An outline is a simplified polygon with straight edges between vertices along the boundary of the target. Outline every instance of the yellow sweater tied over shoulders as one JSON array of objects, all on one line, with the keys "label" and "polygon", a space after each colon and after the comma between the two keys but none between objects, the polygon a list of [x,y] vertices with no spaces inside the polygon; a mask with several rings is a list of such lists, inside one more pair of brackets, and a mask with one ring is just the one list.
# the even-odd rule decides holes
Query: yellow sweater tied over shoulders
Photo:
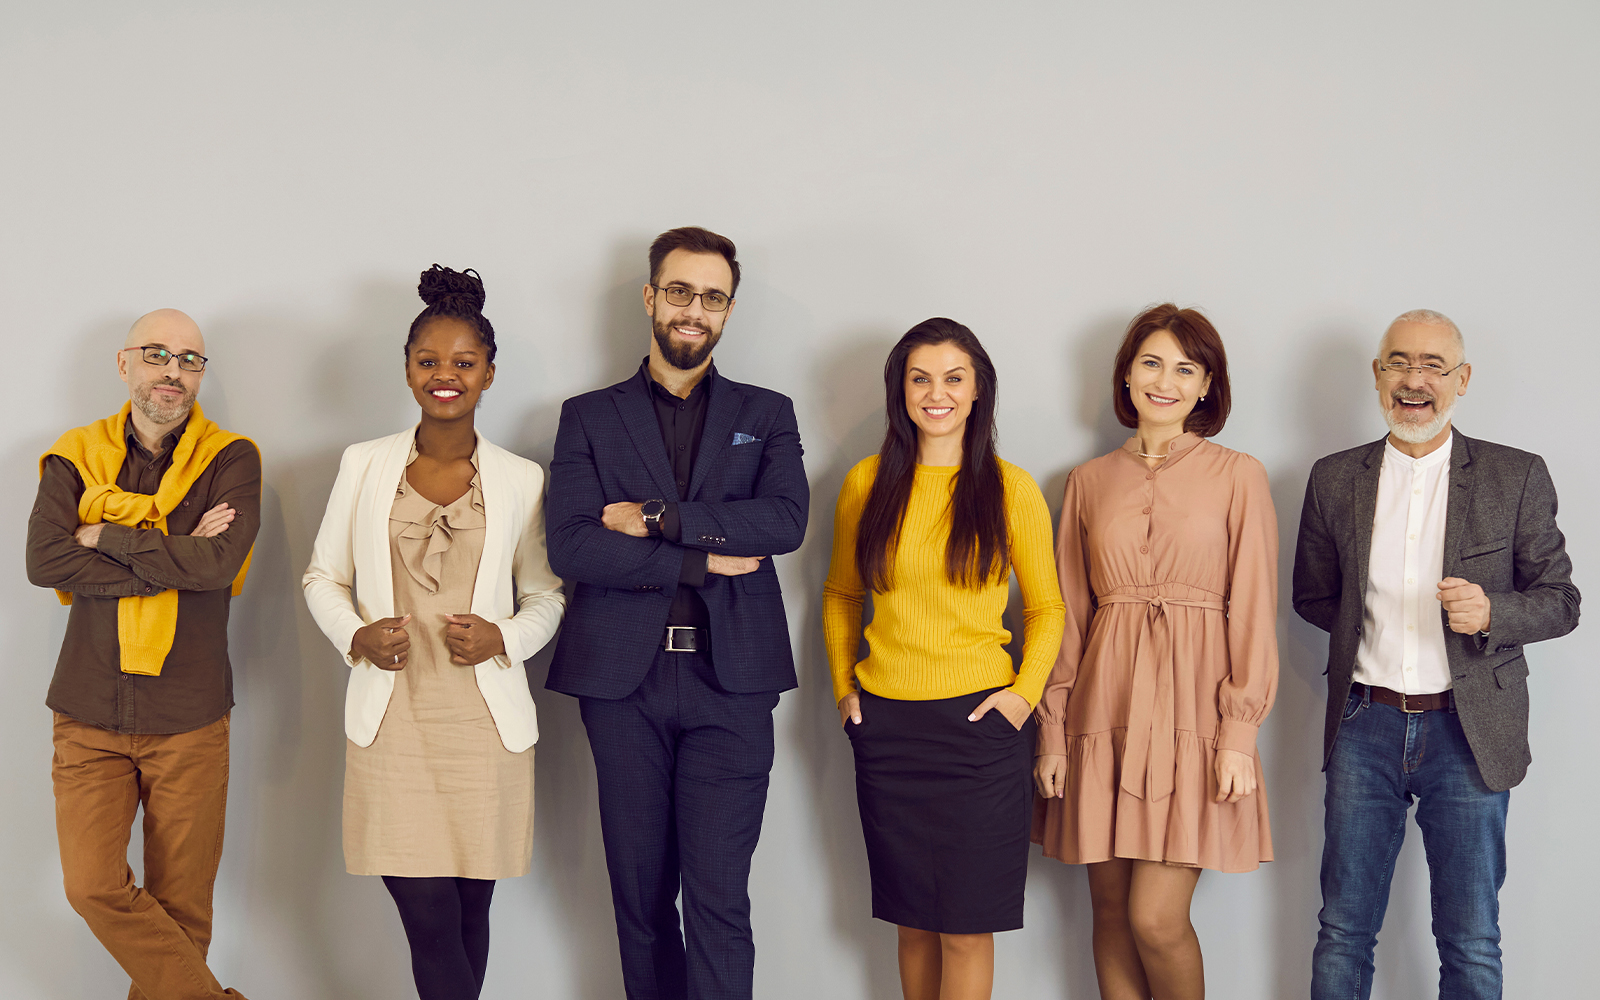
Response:
[{"label": "yellow sweater tied over shoulders", "polygon": [[[126,492],[115,484],[127,454],[126,427],[132,403],[125,403],[117,414],[65,433],[40,460],[41,476],[45,460],[55,454],[73,463],[85,485],[78,509],[80,524],[112,523],[139,529],[155,528],[167,534],[167,518],[221,450],[244,436],[223,430],[207,418],[197,402],[193,407],[185,430],[174,450],[173,460],[154,495]],[[120,597],[118,604],[118,633],[122,673],[159,676],[175,637],[179,591],[167,588],[153,595]],[[233,596],[239,595],[250,565],[249,552],[230,588]],[[72,594],[58,589],[57,594],[63,605],[72,604]]]}]

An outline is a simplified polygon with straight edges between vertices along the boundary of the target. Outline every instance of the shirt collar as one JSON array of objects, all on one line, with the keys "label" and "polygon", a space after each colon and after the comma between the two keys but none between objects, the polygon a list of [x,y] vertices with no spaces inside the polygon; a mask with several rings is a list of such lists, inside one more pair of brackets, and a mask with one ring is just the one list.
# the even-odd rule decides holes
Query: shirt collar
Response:
[{"label": "shirt collar", "polygon": [[192,413],[176,427],[161,439],[155,452],[149,452],[139,441],[134,423],[131,415],[125,424],[125,439],[129,446],[136,448],[142,453],[156,455],[164,454],[172,449],[181,438],[187,427],[188,422],[192,417]]},{"label": "shirt collar", "polygon": [[1429,469],[1449,461],[1454,443],[1454,433],[1452,428],[1450,435],[1442,445],[1421,458],[1414,458],[1401,451],[1386,436],[1385,441],[1385,461],[1393,461],[1399,463],[1400,467],[1409,469],[1416,468]]},{"label": "shirt collar", "polygon": [[[641,361],[639,376],[645,389],[652,393],[659,393],[674,399],[678,399],[665,388],[655,381],[649,370],[648,356]],[[697,396],[709,393],[711,385],[717,374],[714,362],[709,366],[704,378],[692,388],[689,396],[685,401],[695,400]]]}]

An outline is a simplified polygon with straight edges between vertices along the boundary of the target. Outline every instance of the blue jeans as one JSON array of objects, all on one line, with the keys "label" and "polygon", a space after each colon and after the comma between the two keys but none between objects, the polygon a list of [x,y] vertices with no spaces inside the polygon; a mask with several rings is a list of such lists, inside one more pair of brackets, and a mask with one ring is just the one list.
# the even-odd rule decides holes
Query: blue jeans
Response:
[{"label": "blue jeans", "polygon": [[1357,685],[1350,696],[1326,772],[1325,843],[1321,871],[1323,901],[1311,989],[1312,1000],[1368,1000],[1372,989],[1374,950],[1385,912],[1395,862],[1404,837],[1407,811],[1414,797],[1430,873],[1432,927],[1440,958],[1440,1000],[1480,1000],[1503,995],[1497,895],[1506,875],[1504,836],[1510,791],[1491,792],[1484,783],[1455,712],[1443,710],[1412,714],[1370,701],[1364,686]]}]

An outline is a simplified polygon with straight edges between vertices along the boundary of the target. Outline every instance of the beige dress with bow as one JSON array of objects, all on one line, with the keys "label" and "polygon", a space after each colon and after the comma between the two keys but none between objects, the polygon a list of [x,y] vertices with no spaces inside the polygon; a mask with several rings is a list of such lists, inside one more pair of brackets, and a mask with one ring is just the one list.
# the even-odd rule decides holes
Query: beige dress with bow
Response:
[{"label": "beige dress with bow", "polygon": [[445,641],[445,614],[468,614],[484,540],[485,516],[480,482],[475,475],[466,494],[447,506],[437,505],[418,494],[402,476],[389,517],[395,615],[412,614],[407,630],[411,641],[407,665],[395,675],[396,685],[375,741],[365,749],[347,739],[343,836],[347,870],[353,874],[494,879],[517,877],[529,871],[532,845],[534,752],[507,752],[478,688],[473,667],[452,663]]}]

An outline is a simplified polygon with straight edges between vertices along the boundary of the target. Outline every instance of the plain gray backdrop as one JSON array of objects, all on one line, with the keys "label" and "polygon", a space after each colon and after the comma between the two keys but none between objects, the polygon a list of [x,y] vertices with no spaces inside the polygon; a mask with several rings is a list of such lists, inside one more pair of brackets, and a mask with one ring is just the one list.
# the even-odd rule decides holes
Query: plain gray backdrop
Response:
[{"label": "plain gray backdrop", "polygon": [[[153,307],[178,306],[199,320],[213,361],[200,396],[213,419],[258,441],[265,460],[262,531],[231,631],[237,689],[228,836],[216,893],[215,972],[254,999],[361,1000],[414,996],[400,923],[378,879],[345,875],[340,848],[344,666],[306,612],[298,586],[343,447],[414,422],[400,354],[419,272],[434,262],[481,271],[500,342],[498,376],[478,419],[493,441],[547,464],[563,398],[628,376],[647,347],[640,293],[649,238],[673,225],[704,224],[736,240],[747,274],[716,361],[729,375],[794,397],[814,496],[806,546],[779,559],[802,683],[777,709],[778,761],[751,884],[761,998],[897,998],[893,928],[871,920],[850,756],[831,701],[819,617],[835,496],[846,469],[880,443],[882,357],[901,332],[929,315],[950,315],[975,329],[999,367],[1001,453],[1037,478],[1055,510],[1069,469],[1123,440],[1110,411],[1110,361],[1124,323],[1146,304],[1167,299],[1204,308],[1228,342],[1236,404],[1220,443],[1259,456],[1271,474],[1281,533],[1281,686],[1261,738],[1278,860],[1249,875],[1204,875],[1193,908],[1213,996],[1257,1000],[1305,995],[1319,899],[1324,636],[1292,615],[1287,582],[1305,477],[1315,458],[1382,434],[1368,363],[1387,319],[1416,306],[1444,310],[1463,327],[1475,373],[1456,420],[1466,433],[1543,453],[1555,478],[1578,585],[1590,593],[1600,549],[1591,400],[1597,368],[1593,298],[1600,261],[1600,10],[1591,1],[1292,3],[309,3],[7,5],[0,35],[0,296],[13,433],[5,450],[3,640],[0,993],[10,999],[119,997],[126,980],[63,899],[53,828],[47,688],[67,612],[23,577],[22,543],[39,457],[61,431],[111,413],[126,397],[112,357],[132,319]],[[1594,716],[1600,685],[1582,633],[1531,648],[1534,766],[1512,797],[1503,920],[1509,997],[1583,996],[1596,932]],[[573,700],[542,691],[548,650],[528,664],[541,714],[533,872],[498,887],[486,997],[621,997],[590,755]],[[998,936],[996,996],[1095,997],[1084,872],[1035,855],[1024,930]],[[1411,824],[1379,951],[1377,997],[1416,1000],[1436,990],[1425,859]]]}]

